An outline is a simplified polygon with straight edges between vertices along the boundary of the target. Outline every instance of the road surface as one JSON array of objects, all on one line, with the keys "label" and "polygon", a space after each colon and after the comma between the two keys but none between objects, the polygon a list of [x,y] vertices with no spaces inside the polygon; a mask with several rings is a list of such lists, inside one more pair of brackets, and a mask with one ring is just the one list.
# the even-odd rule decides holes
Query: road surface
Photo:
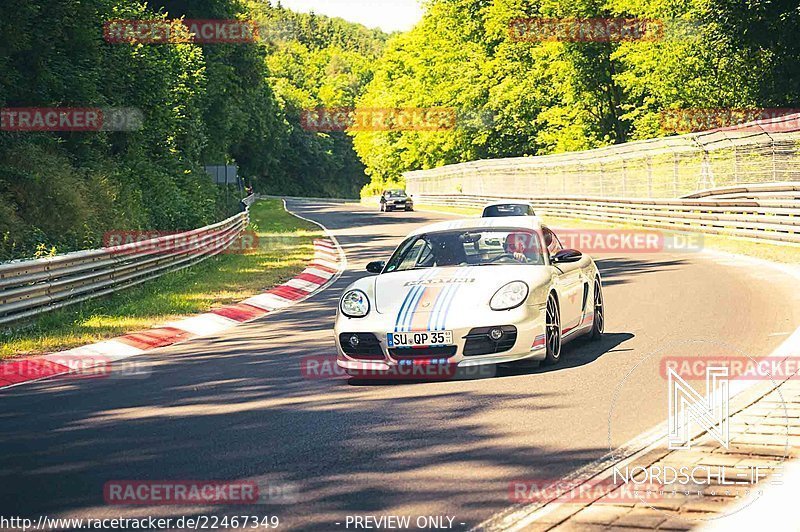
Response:
[{"label": "road surface", "polygon": [[[0,515],[83,517],[221,515],[278,515],[282,530],[344,530],[347,515],[451,516],[455,530],[466,530],[509,505],[508,482],[515,479],[558,479],[608,452],[608,416],[614,393],[626,373],[645,356],[677,340],[702,339],[728,343],[755,357],[766,355],[793,332],[800,317],[796,280],[769,269],[749,268],[702,253],[596,256],[605,281],[606,335],[601,343],[577,342],[566,347],[561,365],[553,368],[505,371],[490,379],[425,383],[354,383],[343,377],[308,379],[299,371],[304,356],[334,356],[332,328],[337,299],[346,285],[364,274],[367,261],[386,258],[403,236],[417,226],[453,216],[421,212],[380,214],[362,207],[289,201],[289,209],[331,228],[346,252],[350,267],[333,286],[287,311],[209,337],[155,351],[135,359],[150,375],[135,379],[57,379],[0,391]],[[253,480],[296,488],[294,503],[239,506],[115,506],[104,503],[103,485],[114,480]],[[650,357],[639,375],[621,388],[613,419],[612,448],[665,420],[665,386]]]}]

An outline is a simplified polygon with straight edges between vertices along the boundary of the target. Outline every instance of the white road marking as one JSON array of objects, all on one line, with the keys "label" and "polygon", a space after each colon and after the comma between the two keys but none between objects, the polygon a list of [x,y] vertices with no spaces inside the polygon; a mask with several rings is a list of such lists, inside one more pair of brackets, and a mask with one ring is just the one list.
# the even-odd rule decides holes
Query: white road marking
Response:
[{"label": "white road marking", "polygon": [[304,273],[306,273],[320,277],[326,280],[332,278],[334,274],[325,270],[317,269],[319,268],[309,267],[304,270]]},{"label": "white road marking", "polygon": [[292,305],[294,302],[276,295],[275,294],[265,293],[254,296],[243,301],[242,303],[250,305],[270,311],[287,307]]},{"label": "white road marking", "polygon": [[319,288],[320,284],[315,283],[308,281],[300,279],[292,279],[283,284],[287,286],[308,292],[312,292],[318,288]]},{"label": "white road marking", "polygon": [[199,315],[176,321],[165,324],[166,327],[171,327],[183,330],[199,336],[207,336],[228,329],[239,323],[236,321],[226,317],[211,313],[205,313]]},{"label": "white road marking", "polygon": [[319,258],[316,258],[311,261],[312,266],[317,264],[333,269],[338,270],[340,265],[336,262],[333,262],[328,260]]}]

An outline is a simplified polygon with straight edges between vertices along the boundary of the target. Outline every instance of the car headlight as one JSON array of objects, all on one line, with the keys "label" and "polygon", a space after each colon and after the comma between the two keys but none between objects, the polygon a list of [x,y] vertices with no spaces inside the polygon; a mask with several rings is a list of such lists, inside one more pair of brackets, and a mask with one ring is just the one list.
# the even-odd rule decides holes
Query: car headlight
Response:
[{"label": "car headlight", "polygon": [[521,281],[513,281],[500,288],[492,297],[490,301],[490,308],[497,311],[502,310],[509,310],[520,306],[527,298],[529,289],[527,284]]},{"label": "car headlight", "polygon": [[368,313],[370,308],[368,299],[365,293],[360,290],[350,290],[343,295],[340,304],[340,309],[345,316],[352,318],[358,318],[366,316]]}]

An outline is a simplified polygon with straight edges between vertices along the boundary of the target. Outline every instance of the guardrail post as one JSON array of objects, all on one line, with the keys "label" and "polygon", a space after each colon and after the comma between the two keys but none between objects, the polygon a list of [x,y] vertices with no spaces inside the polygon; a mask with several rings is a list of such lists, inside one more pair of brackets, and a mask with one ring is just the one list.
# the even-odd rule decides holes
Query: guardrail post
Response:
[{"label": "guardrail post", "polygon": [[627,197],[627,167],[625,159],[622,159],[622,197]]},{"label": "guardrail post", "polygon": [[677,153],[673,153],[673,197],[678,197],[679,179],[679,156]]},{"label": "guardrail post", "polygon": [[772,158],[772,175],[773,181],[778,181],[777,174],[777,157],[775,140],[771,138]]},{"label": "guardrail post", "polygon": [[604,171],[603,162],[601,161],[600,160],[599,165],[600,173],[599,171],[600,191],[601,195],[605,195],[605,186]]}]

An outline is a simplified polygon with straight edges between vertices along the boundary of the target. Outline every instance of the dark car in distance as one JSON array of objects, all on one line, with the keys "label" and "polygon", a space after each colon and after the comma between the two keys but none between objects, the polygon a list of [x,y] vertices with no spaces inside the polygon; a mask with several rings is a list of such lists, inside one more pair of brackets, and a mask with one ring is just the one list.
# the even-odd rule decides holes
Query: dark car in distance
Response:
[{"label": "dark car in distance", "polygon": [[401,189],[391,189],[383,192],[380,197],[380,211],[385,212],[397,210],[413,211],[413,199],[407,195],[406,191]]}]

